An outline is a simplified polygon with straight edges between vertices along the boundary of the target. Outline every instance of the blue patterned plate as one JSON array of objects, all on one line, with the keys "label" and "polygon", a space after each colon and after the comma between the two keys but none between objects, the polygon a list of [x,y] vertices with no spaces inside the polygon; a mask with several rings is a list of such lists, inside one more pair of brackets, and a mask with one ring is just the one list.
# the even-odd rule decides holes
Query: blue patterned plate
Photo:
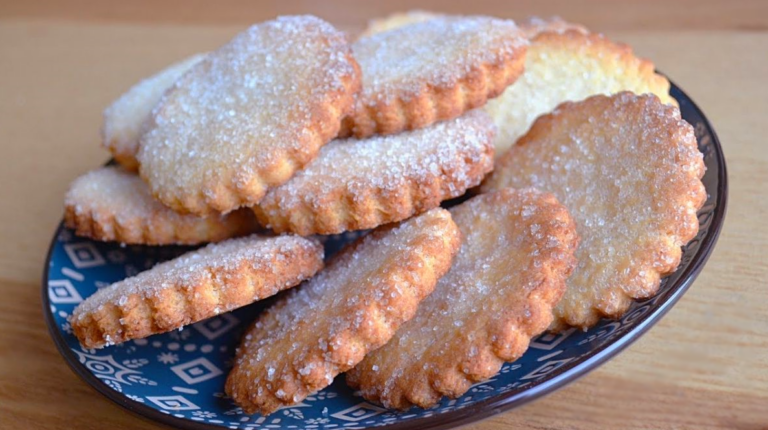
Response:
[{"label": "blue patterned plate", "polygon": [[[529,351],[518,361],[504,365],[500,373],[489,380],[474,385],[466,394],[455,400],[445,399],[432,409],[396,412],[383,409],[355,396],[340,377],[329,387],[294,406],[282,409],[267,417],[246,415],[223,394],[224,382],[242,331],[271,300],[203,321],[184,329],[99,350],[88,350],[80,347],[67,320],[77,304],[100,288],[146,269],[158,262],[176,256],[190,248],[127,246],[98,242],[74,236],[70,230],[59,227],[49,251],[42,289],[45,317],[54,341],[73,370],[101,393],[127,409],[163,423],[187,429],[361,429],[375,427],[425,429],[453,427],[481,419],[522,404],[554,390],[589,372],[633,342],[672,307],[691,284],[703,267],[715,244],[723,222],[726,206],[727,182],[725,161],[716,134],[699,108],[677,87],[673,86],[672,95],[679,101],[683,117],[694,126],[707,169],[704,181],[709,197],[699,214],[701,226],[698,236],[685,247],[680,269],[663,280],[659,294],[653,298],[635,303],[620,321],[604,320],[587,332],[570,330],[557,335],[545,334],[532,341]],[[326,238],[327,254],[331,254],[357,235],[349,234]]]}]

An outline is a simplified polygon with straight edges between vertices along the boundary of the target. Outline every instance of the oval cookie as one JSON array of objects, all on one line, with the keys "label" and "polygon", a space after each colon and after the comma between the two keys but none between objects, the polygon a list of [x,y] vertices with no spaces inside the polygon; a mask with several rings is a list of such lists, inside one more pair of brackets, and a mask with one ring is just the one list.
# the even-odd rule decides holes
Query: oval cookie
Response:
[{"label": "oval cookie", "polygon": [[340,118],[352,108],[353,96],[360,87],[360,72],[343,34],[324,21],[312,16],[279,17],[281,18],[252,26],[225,45],[209,54],[173,85],[155,108],[141,141],[138,157],[141,175],[149,185],[153,194],[165,204],[178,211],[204,215],[214,211],[226,213],[241,206],[256,204],[269,188],[285,182],[316,155],[320,148],[338,133]]},{"label": "oval cookie", "polygon": [[512,21],[485,17],[440,16],[432,19],[407,25],[359,39],[353,46],[354,55],[361,67],[363,75],[363,88],[356,101],[353,113],[344,119],[340,135],[362,138],[375,134],[390,134],[421,128],[441,120],[452,119],[471,109],[484,105],[488,99],[497,96],[522,73],[527,41],[522,33]]},{"label": "oval cookie", "polygon": [[176,329],[257,301],[273,295],[280,291],[294,286],[315,274],[323,265],[323,248],[317,241],[294,236],[272,237],[253,235],[206,246],[156,266],[135,276],[101,289],[81,303],[73,312],[70,321],[74,333],[84,348],[99,348]]},{"label": "oval cookie", "polygon": [[301,235],[320,234],[334,234],[349,230],[369,229],[387,223],[399,221],[438,206],[441,201],[462,195],[468,189],[477,185],[493,167],[493,139],[496,131],[492,121],[483,111],[475,110],[453,120],[438,123],[423,129],[383,137],[379,136],[361,140],[353,139],[335,141],[322,148],[317,158],[285,184],[271,190],[254,209],[260,223],[278,232],[290,231]]}]

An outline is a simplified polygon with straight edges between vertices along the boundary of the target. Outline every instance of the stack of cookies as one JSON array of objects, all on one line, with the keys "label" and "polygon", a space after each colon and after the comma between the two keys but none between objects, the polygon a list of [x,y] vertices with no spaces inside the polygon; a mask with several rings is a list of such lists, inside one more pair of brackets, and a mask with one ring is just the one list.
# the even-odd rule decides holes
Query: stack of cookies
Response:
[{"label": "stack of cookies", "polygon": [[[65,223],[78,234],[100,240],[149,245],[212,243],[100,290],[81,304],[70,317],[74,333],[85,348],[98,348],[172,330],[289,290],[258,317],[242,341],[225,390],[246,412],[268,414],[326,387],[340,374],[366,398],[391,408],[430,407],[443,396],[459,397],[474,383],[492,377],[506,361],[516,360],[526,351],[530,339],[544,331],[593,325],[602,317],[619,318],[633,300],[655,294],[661,277],[678,267],[682,247],[698,232],[696,213],[705,200],[702,159],[691,126],[681,119],[667,80],[625,46],[560,19],[532,19],[521,26],[498,18],[410,12],[375,21],[353,42],[327,22],[312,16],[282,17],[250,27],[217,50],[188,58],[135,85],[104,112],[103,141],[118,164],[89,172],[72,183],[65,202]],[[368,229],[373,230],[326,261],[319,236]],[[440,203],[469,193],[474,197],[445,210]]]}]

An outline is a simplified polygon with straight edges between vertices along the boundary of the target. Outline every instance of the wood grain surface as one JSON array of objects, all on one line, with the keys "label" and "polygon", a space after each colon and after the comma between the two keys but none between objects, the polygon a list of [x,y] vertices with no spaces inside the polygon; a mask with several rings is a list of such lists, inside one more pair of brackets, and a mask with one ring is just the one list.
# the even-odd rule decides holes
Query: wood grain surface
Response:
[{"label": "wood grain surface", "polygon": [[483,13],[515,18],[557,14],[605,33],[614,39],[630,43],[640,55],[648,57],[692,96],[710,118],[722,141],[730,175],[730,203],[725,227],[710,262],[688,293],[658,325],[621,355],[580,380],[543,399],[468,427],[472,429],[546,429],[691,428],[768,429],[768,143],[768,1],[553,1],[390,1],[386,2],[281,0],[272,2],[152,1],[113,1],[80,0],[67,2],[0,1],[0,290],[0,429],[143,429],[164,428],[125,411],[99,395],[70,371],[55,349],[42,319],[40,283],[47,246],[62,214],[62,198],[69,181],[109,158],[98,144],[102,109],[135,81],[188,54],[216,47],[248,24],[281,14],[314,13],[348,30],[360,29],[368,19],[394,11],[416,8],[465,13]]}]

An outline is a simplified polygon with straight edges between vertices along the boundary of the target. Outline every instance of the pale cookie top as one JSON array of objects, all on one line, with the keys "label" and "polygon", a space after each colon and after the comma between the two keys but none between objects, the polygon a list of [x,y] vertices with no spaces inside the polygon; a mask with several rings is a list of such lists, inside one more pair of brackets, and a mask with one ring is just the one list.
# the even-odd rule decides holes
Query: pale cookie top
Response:
[{"label": "pale cookie top", "polygon": [[525,71],[518,80],[504,91],[502,95],[488,102],[484,109],[493,117],[500,130],[495,144],[497,157],[513,145],[515,141],[525,133],[537,117],[552,110],[561,103],[567,101],[578,101],[595,94],[611,94],[627,90],[638,94],[652,93],[658,96],[664,103],[677,104],[669,94],[670,85],[666,78],[655,73],[654,65],[649,61],[636,57],[629,46],[613,42],[598,34],[590,34],[579,26],[554,20],[550,21],[532,21],[520,27],[532,37],[525,61]]},{"label": "pale cookie top", "polygon": [[526,350],[529,339],[545,330],[552,320],[552,309],[565,291],[565,280],[575,265],[574,252],[578,242],[575,225],[565,208],[553,196],[530,189],[524,190],[504,189],[478,196],[452,208],[451,213],[462,234],[462,245],[450,271],[439,280],[434,292],[421,303],[415,316],[401,327],[389,343],[368,355],[346,378],[368,398],[389,407],[404,408],[413,404],[427,408],[445,394],[457,395],[468,389],[471,383],[490,377],[498,371],[503,362],[516,359]]},{"label": "pale cookie top", "polygon": [[565,102],[552,113],[539,118],[528,133],[499,160],[495,170],[482,186],[485,190],[503,187],[534,187],[554,193],[571,211],[582,239],[577,255],[579,264],[568,282],[569,288],[555,312],[557,317],[572,325],[587,327],[595,323],[601,315],[621,316],[633,298],[643,298],[654,294],[658,288],[660,275],[673,271],[679,264],[682,246],[695,236],[699,227],[696,213],[707,197],[701,179],[705,170],[702,154],[698,149],[693,127],[682,119],[676,107],[662,104],[654,95],[637,96],[626,91],[612,96],[593,96],[581,102]]},{"label": "pale cookie top", "polygon": [[344,249],[315,277],[261,314],[241,345],[235,366],[228,379],[227,392],[246,412],[270,413],[282,405],[296,403],[315,391],[329,385],[337,374],[350,368],[362,359],[366,353],[384,344],[394,333],[402,322],[411,318],[421,300],[432,291],[437,280],[447,271],[459,245],[459,233],[448,212],[437,208],[396,225],[377,230]]},{"label": "pale cookie top", "polygon": [[139,145],[139,140],[146,121],[166,90],[180,77],[204,58],[206,54],[197,54],[170,66],[154,75],[142,80],[133,86],[110,105],[103,113],[102,144],[110,150],[118,161],[127,168],[135,171],[138,167],[138,163],[135,158]]},{"label": "pale cookie top", "polygon": [[365,139],[348,139],[335,141],[322,148],[317,158],[285,184],[270,191],[262,202],[262,206],[275,206],[284,211],[301,204],[312,206],[327,204],[326,197],[342,189],[355,201],[370,198],[373,189],[375,195],[386,197],[387,193],[395,193],[413,181],[420,183],[429,182],[431,178],[443,178],[450,183],[451,188],[443,198],[456,197],[456,193],[476,184],[479,178],[469,174],[473,166],[486,160],[490,152],[495,129],[492,121],[486,113],[476,110],[455,119],[438,123],[423,129],[386,136],[377,136]]},{"label": "pale cookie top", "polygon": [[353,104],[352,94],[359,88],[359,72],[343,34],[324,21],[312,16],[279,17],[281,18],[252,26],[209,55],[174,84],[155,109],[140,148],[141,175],[149,184],[153,194],[166,204],[178,210],[204,214],[212,210],[227,212],[240,206],[258,202],[268,187],[282,183],[316,155],[317,150],[337,133],[341,115]]},{"label": "pale cookie top", "polygon": [[[133,294],[146,298],[160,296],[163,290],[170,288],[184,289],[216,282],[213,273],[237,273],[245,262],[249,267],[248,273],[268,271],[275,262],[290,264],[292,255],[316,255],[316,260],[322,259],[323,249],[316,240],[287,235],[274,237],[253,235],[210,245],[182,255],[172,260],[159,264],[148,270],[99,290],[79,305],[72,314],[75,320],[98,310],[103,306],[109,303],[119,306],[124,305]],[[295,285],[306,276],[296,269],[298,279],[286,279],[286,283]],[[276,289],[270,295],[283,287],[282,285],[269,286]],[[295,263],[302,265],[307,264],[302,261]],[[266,291],[257,291],[259,295]],[[221,288],[228,288],[225,284]]]},{"label": "pale cookie top", "polygon": [[528,44],[513,21],[484,17],[458,17],[441,16],[415,23],[360,39],[353,46],[354,54],[363,71],[363,81],[362,100],[366,103],[385,101],[418,93],[426,85],[437,87],[453,87],[472,69],[484,64],[500,64],[517,55]]}]

